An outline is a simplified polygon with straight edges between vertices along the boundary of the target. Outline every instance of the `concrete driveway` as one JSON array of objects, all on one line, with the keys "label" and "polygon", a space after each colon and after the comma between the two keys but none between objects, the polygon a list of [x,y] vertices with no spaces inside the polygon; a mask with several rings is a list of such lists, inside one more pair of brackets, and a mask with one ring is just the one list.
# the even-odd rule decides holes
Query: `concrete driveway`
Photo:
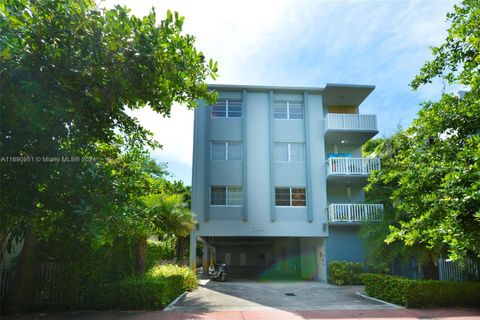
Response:
[{"label": "concrete driveway", "polygon": [[290,310],[342,310],[387,309],[395,309],[400,307],[363,297],[356,293],[363,292],[363,286],[353,286],[339,287],[317,282],[304,282],[300,281],[286,282],[233,281],[225,282],[217,282],[205,280],[200,280],[201,284],[198,289],[187,293],[165,310],[174,311],[214,311],[237,310],[269,310],[273,309]]}]

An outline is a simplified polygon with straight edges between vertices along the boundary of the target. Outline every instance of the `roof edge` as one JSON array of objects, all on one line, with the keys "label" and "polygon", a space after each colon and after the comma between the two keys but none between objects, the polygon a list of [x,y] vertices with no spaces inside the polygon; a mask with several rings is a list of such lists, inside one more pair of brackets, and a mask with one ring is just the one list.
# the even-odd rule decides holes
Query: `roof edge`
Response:
[{"label": "roof edge", "polygon": [[278,86],[274,85],[270,86],[266,85],[255,85],[233,84],[216,84],[208,84],[208,87],[214,89],[240,89],[263,90],[272,90],[295,91],[315,91],[319,92],[323,91],[328,88],[346,88],[344,89],[352,88],[356,88],[375,89],[375,85],[368,85],[348,84],[332,83],[328,83],[323,87],[294,86]]}]

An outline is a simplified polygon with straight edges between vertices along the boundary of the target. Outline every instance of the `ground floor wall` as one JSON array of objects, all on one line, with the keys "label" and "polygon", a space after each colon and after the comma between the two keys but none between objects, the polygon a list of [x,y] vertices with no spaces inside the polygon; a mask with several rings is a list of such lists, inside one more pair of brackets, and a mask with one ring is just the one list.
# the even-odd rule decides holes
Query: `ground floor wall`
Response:
[{"label": "ground floor wall", "polygon": [[330,261],[345,261],[364,262],[365,259],[363,245],[361,240],[359,237],[359,233],[360,225],[329,225],[329,237],[325,239],[326,251],[326,260],[327,266]]}]

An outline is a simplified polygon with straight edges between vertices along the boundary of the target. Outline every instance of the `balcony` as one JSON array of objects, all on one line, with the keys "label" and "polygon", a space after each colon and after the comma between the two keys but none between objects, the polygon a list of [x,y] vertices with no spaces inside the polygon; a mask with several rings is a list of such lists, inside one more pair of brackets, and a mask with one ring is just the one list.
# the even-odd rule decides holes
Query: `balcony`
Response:
[{"label": "balcony", "polygon": [[328,144],[340,144],[346,143],[358,145],[364,143],[378,133],[376,115],[356,114],[350,114],[328,113],[325,119],[325,139]]},{"label": "balcony", "polygon": [[383,204],[329,204],[328,207],[328,218],[330,223],[359,222],[374,220],[380,220],[383,214]]},{"label": "balcony", "polygon": [[342,178],[353,178],[358,177],[363,178],[368,177],[373,170],[380,170],[380,158],[363,158],[341,157],[332,157],[327,160],[327,180],[338,180]]}]

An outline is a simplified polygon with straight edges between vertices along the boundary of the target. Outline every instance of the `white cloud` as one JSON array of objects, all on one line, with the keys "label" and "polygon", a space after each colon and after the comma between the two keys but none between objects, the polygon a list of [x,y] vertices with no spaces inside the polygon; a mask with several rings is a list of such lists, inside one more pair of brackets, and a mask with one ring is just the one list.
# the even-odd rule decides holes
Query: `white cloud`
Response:
[{"label": "white cloud", "polygon": [[[145,15],[154,5],[159,19],[164,17],[167,9],[178,12],[185,17],[184,32],[197,36],[196,47],[210,57],[219,62],[219,83],[314,86],[322,86],[327,82],[373,84],[377,85],[377,89],[362,107],[362,112],[377,113],[382,134],[392,132],[399,123],[407,127],[417,111],[419,101],[438,96],[439,84],[423,88],[418,93],[411,92],[408,85],[425,60],[431,56],[429,47],[441,43],[446,33],[445,13],[453,7],[452,1],[248,1],[122,0],[107,0],[104,5],[111,8],[115,2],[130,7],[134,15]],[[157,155],[161,160],[176,163],[175,167],[191,166],[193,123],[193,112],[177,105],[172,112],[172,118],[164,119],[147,109],[133,112],[146,127],[155,133],[156,139],[164,145],[164,149]],[[185,170],[179,176],[188,176]]]},{"label": "white cloud", "polygon": [[163,145],[163,149],[154,151],[154,156],[163,161],[171,161],[180,163],[186,165],[191,165],[192,157],[193,133],[193,111],[177,104],[172,107],[171,118],[165,118],[148,108],[144,108],[128,112],[129,114],[137,118],[145,128],[153,132],[155,139]]}]

